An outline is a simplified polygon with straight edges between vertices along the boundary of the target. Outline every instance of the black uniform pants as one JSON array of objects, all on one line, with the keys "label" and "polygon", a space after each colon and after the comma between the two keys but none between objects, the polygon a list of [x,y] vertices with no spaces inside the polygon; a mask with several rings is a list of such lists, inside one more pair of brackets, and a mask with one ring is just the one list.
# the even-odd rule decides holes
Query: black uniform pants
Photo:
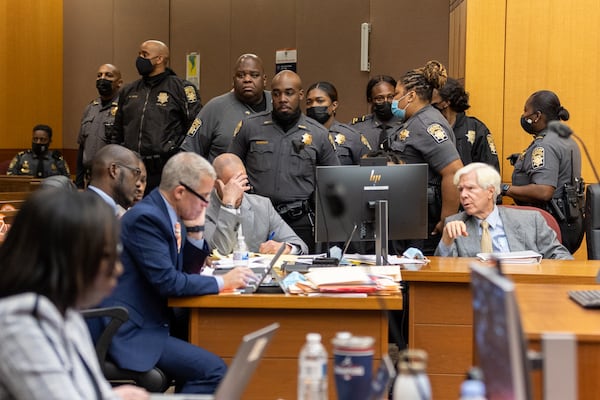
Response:
[{"label": "black uniform pants", "polygon": [[315,238],[313,234],[313,229],[311,221],[307,212],[298,217],[291,218],[287,213],[283,213],[285,214],[281,214],[282,219],[286,222],[303,241],[307,244],[310,254],[315,254]]}]

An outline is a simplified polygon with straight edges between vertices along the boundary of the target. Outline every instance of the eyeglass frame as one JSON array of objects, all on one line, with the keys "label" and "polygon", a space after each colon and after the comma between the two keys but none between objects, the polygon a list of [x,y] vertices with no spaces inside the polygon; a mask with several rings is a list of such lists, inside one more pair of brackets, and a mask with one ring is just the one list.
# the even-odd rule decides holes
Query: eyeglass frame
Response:
[{"label": "eyeglass frame", "polygon": [[382,104],[386,102],[391,103],[395,97],[394,94],[391,94],[387,96],[379,96],[372,98],[372,102],[375,104]]},{"label": "eyeglass frame", "polygon": [[142,174],[142,170],[138,167],[132,167],[118,162],[114,162],[113,164],[119,167],[122,167],[127,169],[131,171],[134,175],[136,179],[139,179],[140,178]]},{"label": "eyeglass frame", "polygon": [[206,198],[197,192],[188,185],[184,183],[181,181],[179,181],[179,184],[184,187],[184,189],[191,193],[195,196],[201,200],[205,203],[207,204],[210,202]]}]

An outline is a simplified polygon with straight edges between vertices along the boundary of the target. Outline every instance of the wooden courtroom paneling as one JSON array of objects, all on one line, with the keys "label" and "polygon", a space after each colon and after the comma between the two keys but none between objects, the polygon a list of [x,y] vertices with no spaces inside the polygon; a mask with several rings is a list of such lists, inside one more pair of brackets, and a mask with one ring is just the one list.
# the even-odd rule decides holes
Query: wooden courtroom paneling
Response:
[{"label": "wooden courtroom paneling", "polygon": [[21,0],[23,1],[0,1],[0,54],[4,57],[0,67],[0,74],[3,78],[0,82],[0,146],[4,148],[27,148],[31,146],[31,130],[34,125],[41,123],[51,125],[55,133],[53,138],[55,147],[62,148],[62,1]]}]

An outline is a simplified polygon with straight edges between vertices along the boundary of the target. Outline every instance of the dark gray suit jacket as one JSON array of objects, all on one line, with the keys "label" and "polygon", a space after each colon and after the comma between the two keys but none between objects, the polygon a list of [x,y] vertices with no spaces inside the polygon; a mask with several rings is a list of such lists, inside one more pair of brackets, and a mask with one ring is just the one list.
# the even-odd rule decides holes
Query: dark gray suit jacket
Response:
[{"label": "dark gray suit jacket", "polygon": [[[500,217],[503,223],[505,232],[511,252],[531,250],[542,254],[543,258],[554,259],[574,259],[568,250],[558,241],[556,233],[549,227],[541,213],[531,210],[524,210],[499,206],[498,209]],[[451,246],[450,256],[469,257],[475,257],[480,251],[481,239],[477,220],[463,211],[447,218],[445,223],[457,220],[463,220],[467,228],[468,236],[458,237]],[[439,245],[434,254],[439,255]]]}]

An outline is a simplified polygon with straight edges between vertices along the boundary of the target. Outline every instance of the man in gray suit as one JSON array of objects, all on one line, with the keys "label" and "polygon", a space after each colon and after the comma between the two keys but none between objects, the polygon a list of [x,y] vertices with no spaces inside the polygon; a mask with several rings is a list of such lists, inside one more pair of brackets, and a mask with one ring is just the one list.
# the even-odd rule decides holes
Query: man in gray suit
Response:
[{"label": "man in gray suit", "polygon": [[482,222],[487,222],[493,252],[510,252],[531,250],[542,254],[543,258],[558,259],[574,259],[568,250],[558,242],[556,233],[549,227],[541,213],[531,210],[524,210],[495,206],[496,198],[500,192],[501,175],[492,167],[483,163],[471,163],[457,171],[454,177],[454,182],[457,186],[464,211],[447,218],[441,240],[434,255],[447,256],[473,257],[482,250],[482,235],[484,230]]},{"label": "man in gray suit", "polygon": [[249,251],[270,254],[275,254],[283,241],[287,244],[286,254],[308,254],[308,247],[279,215],[268,198],[254,194],[244,193],[250,189],[245,167],[239,157],[230,153],[225,153],[216,157],[213,163],[217,177],[206,214],[205,235],[211,247],[216,249],[222,254],[228,254],[232,252],[237,241],[240,225]]}]

